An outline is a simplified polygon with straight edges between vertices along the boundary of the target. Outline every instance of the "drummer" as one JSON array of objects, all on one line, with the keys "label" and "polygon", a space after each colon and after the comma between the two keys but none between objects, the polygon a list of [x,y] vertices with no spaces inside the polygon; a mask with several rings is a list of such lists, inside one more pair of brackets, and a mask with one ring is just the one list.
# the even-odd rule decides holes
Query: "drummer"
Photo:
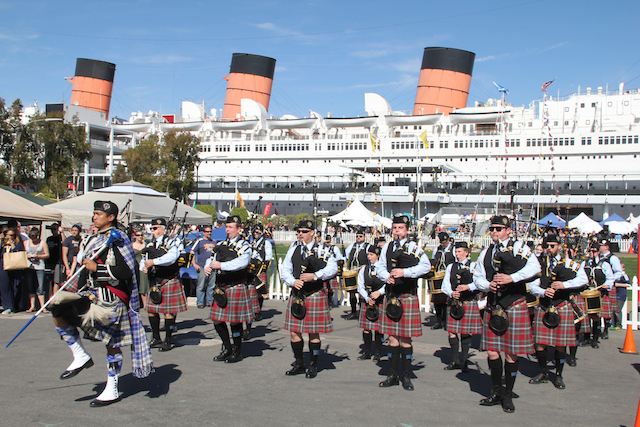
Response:
[{"label": "drummer", "polygon": [[[336,294],[338,292],[340,285],[338,275],[336,274],[324,281],[325,286],[327,290],[327,295],[329,307],[338,307],[338,298]],[[336,262],[344,262],[342,254],[338,246],[332,244],[332,235],[326,232],[324,240],[324,245],[334,256]],[[319,246],[322,241],[322,237],[316,237],[316,242]],[[321,236],[321,231],[316,233]]]},{"label": "drummer", "polygon": [[[455,301],[461,301],[463,310],[461,319],[456,313],[457,309],[449,309],[449,317],[447,321],[447,330],[449,334],[449,341],[452,352],[452,362],[443,369],[447,370],[454,370],[461,369],[463,373],[469,372],[467,365],[468,354],[471,342],[471,335],[482,333],[482,324],[477,302],[477,289],[473,282],[473,273],[475,269],[475,262],[471,262],[469,256],[470,250],[467,242],[455,242],[455,253],[456,261],[447,266],[442,285],[442,292],[452,300],[450,306]],[[462,353],[458,353],[460,342],[462,343]]]},{"label": "drummer", "polygon": [[[572,289],[582,288],[588,280],[583,267],[575,261],[561,257],[561,244],[557,236],[550,234],[545,240],[547,248],[547,256],[540,256],[541,278],[530,283],[531,294],[542,299],[537,309],[534,324],[534,334],[536,355],[540,369],[539,374],[530,380],[529,384],[539,384],[549,382],[547,345],[555,346],[555,361],[556,373],[553,382],[554,386],[559,389],[566,389],[562,374],[567,355],[566,346],[576,346],[575,335],[574,316],[570,300],[572,293]],[[551,317],[549,309],[555,309],[558,318],[556,324]]]},{"label": "drummer", "polygon": [[[345,267],[350,270],[358,270],[360,267],[368,264],[367,255],[370,244],[365,242],[365,236],[364,231],[361,227],[356,230],[356,242],[349,245],[345,252]],[[353,320],[358,318],[357,309],[358,302],[357,301],[356,290],[349,290],[349,297],[351,308],[351,313],[345,318],[348,320]]]},{"label": "drummer", "polygon": [[371,358],[372,331],[375,331],[375,349],[373,360],[375,363],[379,362],[382,348],[383,335],[380,331],[380,323],[379,318],[373,320],[371,315],[367,316],[367,311],[369,308],[376,309],[373,317],[379,317],[380,304],[383,299],[385,291],[385,283],[376,275],[376,264],[380,256],[382,248],[376,246],[370,245],[367,251],[368,264],[360,268],[357,278],[357,290],[361,297],[360,314],[358,323],[358,327],[363,329],[364,353],[358,357],[358,360],[367,360]]},{"label": "drummer", "polygon": [[[589,289],[607,288],[613,286],[614,280],[614,274],[610,264],[599,258],[599,254],[601,251],[600,244],[596,241],[591,241],[589,248],[589,258],[583,262],[582,266],[585,272],[588,277]],[[599,341],[601,330],[601,319],[600,317],[601,312],[590,313],[589,318],[591,325],[591,336],[589,340],[589,330],[585,331],[585,337],[583,345],[587,345],[590,343],[592,348],[599,348]]]},{"label": "drummer", "polygon": [[[431,261],[431,265],[435,267],[435,271],[444,270],[449,265],[455,261],[455,256],[453,255],[454,245],[449,240],[449,235],[445,232],[440,232],[438,236],[440,244],[436,250]],[[436,322],[430,329],[441,329],[446,326],[447,296],[439,292],[431,294],[431,302],[433,303],[436,315]]]}]

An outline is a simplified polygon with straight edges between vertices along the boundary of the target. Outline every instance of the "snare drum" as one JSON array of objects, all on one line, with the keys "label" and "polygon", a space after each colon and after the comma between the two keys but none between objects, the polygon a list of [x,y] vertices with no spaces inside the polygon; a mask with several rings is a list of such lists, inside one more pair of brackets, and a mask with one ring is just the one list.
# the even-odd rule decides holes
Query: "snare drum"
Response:
[{"label": "snare drum", "polygon": [[445,270],[440,270],[442,271],[437,271],[433,272],[433,276],[431,278],[427,279],[428,283],[428,292],[431,294],[439,294],[443,293],[441,289],[443,280],[446,272]]},{"label": "snare drum", "polygon": [[348,291],[348,292],[357,290],[357,281],[358,269],[352,270],[344,270],[341,276],[340,285],[341,283],[340,289],[344,291]]},{"label": "snare drum", "polygon": [[602,302],[601,293],[599,290],[589,289],[582,292],[581,294],[584,298],[586,303],[587,310],[587,314],[596,314],[602,312]]}]

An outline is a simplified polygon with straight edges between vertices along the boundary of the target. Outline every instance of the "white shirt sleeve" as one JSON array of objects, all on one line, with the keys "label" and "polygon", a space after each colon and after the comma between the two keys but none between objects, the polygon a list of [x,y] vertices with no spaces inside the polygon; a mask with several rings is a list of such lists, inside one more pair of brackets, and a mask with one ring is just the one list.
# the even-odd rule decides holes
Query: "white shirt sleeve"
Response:
[{"label": "white shirt sleeve", "polygon": [[451,282],[451,273],[453,265],[454,264],[451,264],[446,267],[445,275],[443,279],[441,290],[445,294],[449,297],[451,297],[453,292]]},{"label": "white shirt sleeve", "polygon": [[292,287],[296,279],[294,278],[293,273],[293,268],[292,259],[291,259],[297,245],[297,242],[293,242],[290,246],[285,257],[281,270],[281,279],[287,286]]}]

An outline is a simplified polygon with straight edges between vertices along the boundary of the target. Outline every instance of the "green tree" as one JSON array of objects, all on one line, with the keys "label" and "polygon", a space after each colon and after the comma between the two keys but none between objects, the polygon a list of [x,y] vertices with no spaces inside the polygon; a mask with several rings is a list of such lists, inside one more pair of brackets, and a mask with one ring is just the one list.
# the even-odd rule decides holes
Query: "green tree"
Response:
[{"label": "green tree", "polygon": [[197,208],[196,209],[200,211],[208,214],[211,215],[212,219],[212,224],[215,224],[217,220],[217,211],[215,207],[211,205],[199,205],[195,207]]},{"label": "green tree", "polygon": [[6,108],[4,101],[0,99],[0,119],[2,122],[0,129],[1,134],[0,139],[0,151],[2,159],[7,167],[9,174],[9,180],[12,185],[15,182],[33,187],[37,183],[38,173],[39,172],[38,163],[39,156],[37,142],[34,138],[33,131],[33,127],[28,124],[22,124],[20,115],[23,107],[19,98],[14,101],[9,109]]},{"label": "green tree", "polygon": [[[157,185],[158,181],[157,176],[160,165],[160,149],[157,136],[153,135],[148,138],[143,140],[134,148],[130,148],[123,152],[122,157],[125,164],[120,163],[114,172],[113,182],[116,183],[124,182],[130,180],[134,180],[143,184],[155,187],[162,187],[161,185]],[[158,189],[163,192],[162,188]]]},{"label": "green tree", "polygon": [[248,211],[243,207],[234,207],[229,214],[230,216],[237,215],[240,217],[243,223],[247,223],[246,222],[249,216]]},{"label": "green tree", "polygon": [[168,193],[172,198],[186,202],[188,197],[195,189],[194,171],[196,165],[199,161],[200,143],[200,138],[188,132],[180,132],[172,131],[164,135],[162,145],[160,151],[160,172],[159,181],[164,185],[164,192]]}]

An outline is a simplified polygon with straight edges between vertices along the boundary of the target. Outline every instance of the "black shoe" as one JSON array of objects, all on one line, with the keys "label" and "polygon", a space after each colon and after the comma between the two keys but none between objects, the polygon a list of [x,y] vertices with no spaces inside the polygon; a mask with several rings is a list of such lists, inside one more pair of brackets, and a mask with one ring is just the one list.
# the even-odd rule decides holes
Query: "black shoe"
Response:
[{"label": "black shoe", "polygon": [[596,342],[595,340],[591,342],[591,347],[595,349],[598,349],[599,348],[599,344],[597,340]]},{"label": "black shoe", "polygon": [[414,390],[414,387],[411,381],[409,373],[405,372],[403,375],[401,380],[402,384],[402,385],[405,390],[412,391]]},{"label": "black shoe", "polygon": [[554,386],[558,389],[566,389],[566,386],[563,380],[562,376],[559,376],[557,374],[553,382]]},{"label": "black shoe", "polygon": [[592,344],[592,340],[590,339],[585,339],[584,341],[580,343],[580,346],[584,346],[584,347],[588,346]]},{"label": "black shoe", "polygon": [[84,365],[78,368],[71,370],[66,370],[60,375],[60,379],[63,380],[71,378],[75,376],[80,373],[83,369],[87,369],[93,366],[94,364],[93,360],[90,358]]},{"label": "black shoe", "polygon": [[117,398],[112,400],[99,400],[95,399],[91,402],[90,403],[90,407],[102,407],[107,406],[120,401],[121,399],[121,395]]},{"label": "black shoe", "polygon": [[399,379],[397,375],[389,375],[385,380],[379,383],[379,387],[389,387],[399,385]]},{"label": "black shoe", "polygon": [[456,370],[461,369],[461,365],[460,364],[456,362],[453,362],[448,365],[444,367],[444,370]]},{"label": "black shoe", "polygon": [[547,383],[549,382],[549,378],[548,373],[539,373],[538,375],[533,378],[532,377],[529,381],[530,384],[538,384]]},{"label": "black shoe", "polygon": [[357,312],[353,312],[346,316],[346,320],[354,320],[358,319],[358,314]]},{"label": "black shoe", "polygon": [[230,357],[232,352],[231,353],[231,349],[225,346],[219,355],[214,357],[213,360],[214,361],[219,362],[224,361]]},{"label": "black shoe", "polygon": [[608,333],[609,328],[606,326],[605,326],[603,331],[600,336],[603,340],[607,340],[609,338]]},{"label": "black shoe", "polygon": [[170,341],[166,341],[162,343],[163,344],[159,347],[159,351],[163,352],[170,351],[173,347]]},{"label": "black shoe", "polygon": [[502,405],[503,411],[509,413],[513,413],[515,410],[515,406],[513,405],[511,392],[507,392],[504,396],[502,400]]},{"label": "black shoe", "polygon": [[470,372],[468,366],[466,362],[461,364],[461,372],[464,373],[468,373]]},{"label": "black shoe", "polygon": [[150,348],[159,348],[163,345],[163,341],[161,339],[157,338],[153,338],[151,342],[149,344]]},{"label": "black shoe", "polygon": [[443,326],[442,322],[437,322],[430,328],[433,330],[442,329],[443,327]]},{"label": "black shoe", "polygon": [[262,316],[261,312],[259,312],[255,314],[254,319],[256,321],[260,321],[262,320]]},{"label": "black shoe", "polygon": [[309,379],[315,378],[317,376],[318,372],[317,367],[315,364],[311,363],[309,366],[309,368],[307,369],[305,377]]},{"label": "black shoe", "polygon": [[203,309],[204,307],[204,305],[197,305],[198,310],[199,309]]},{"label": "black shoe", "polygon": [[356,359],[359,360],[367,360],[371,359],[371,353],[367,352],[365,352]]},{"label": "black shoe", "polygon": [[293,376],[301,374],[305,374],[307,370],[305,365],[303,364],[294,364],[292,369],[289,369],[291,370],[285,372],[285,375],[289,376]]},{"label": "black shoe", "polygon": [[239,347],[234,346],[233,348],[230,356],[223,361],[226,363],[236,363],[242,361],[242,357],[241,350]]},{"label": "black shoe", "polygon": [[[482,406],[492,406],[497,405],[502,403],[503,399],[503,394],[502,396],[501,391],[502,390],[498,391],[494,389],[489,397],[481,400],[479,403]],[[500,386],[501,390],[502,386]]]},{"label": "black shoe", "polygon": [[574,356],[568,355],[567,356],[566,360],[568,365],[568,366],[572,367],[576,367],[577,365],[576,359]]},{"label": "black shoe", "polygon": [[247,330],[244,330],[242,339],[245,341],[247,341],[251,339],[251,330],[249,329],[245,329]]},{"label": "black shoe", "polygon": [[376,363],[380,362],[381,358],[381,357],[379,353],[375,353],[373,356],[373,360],[375,364]]}]

